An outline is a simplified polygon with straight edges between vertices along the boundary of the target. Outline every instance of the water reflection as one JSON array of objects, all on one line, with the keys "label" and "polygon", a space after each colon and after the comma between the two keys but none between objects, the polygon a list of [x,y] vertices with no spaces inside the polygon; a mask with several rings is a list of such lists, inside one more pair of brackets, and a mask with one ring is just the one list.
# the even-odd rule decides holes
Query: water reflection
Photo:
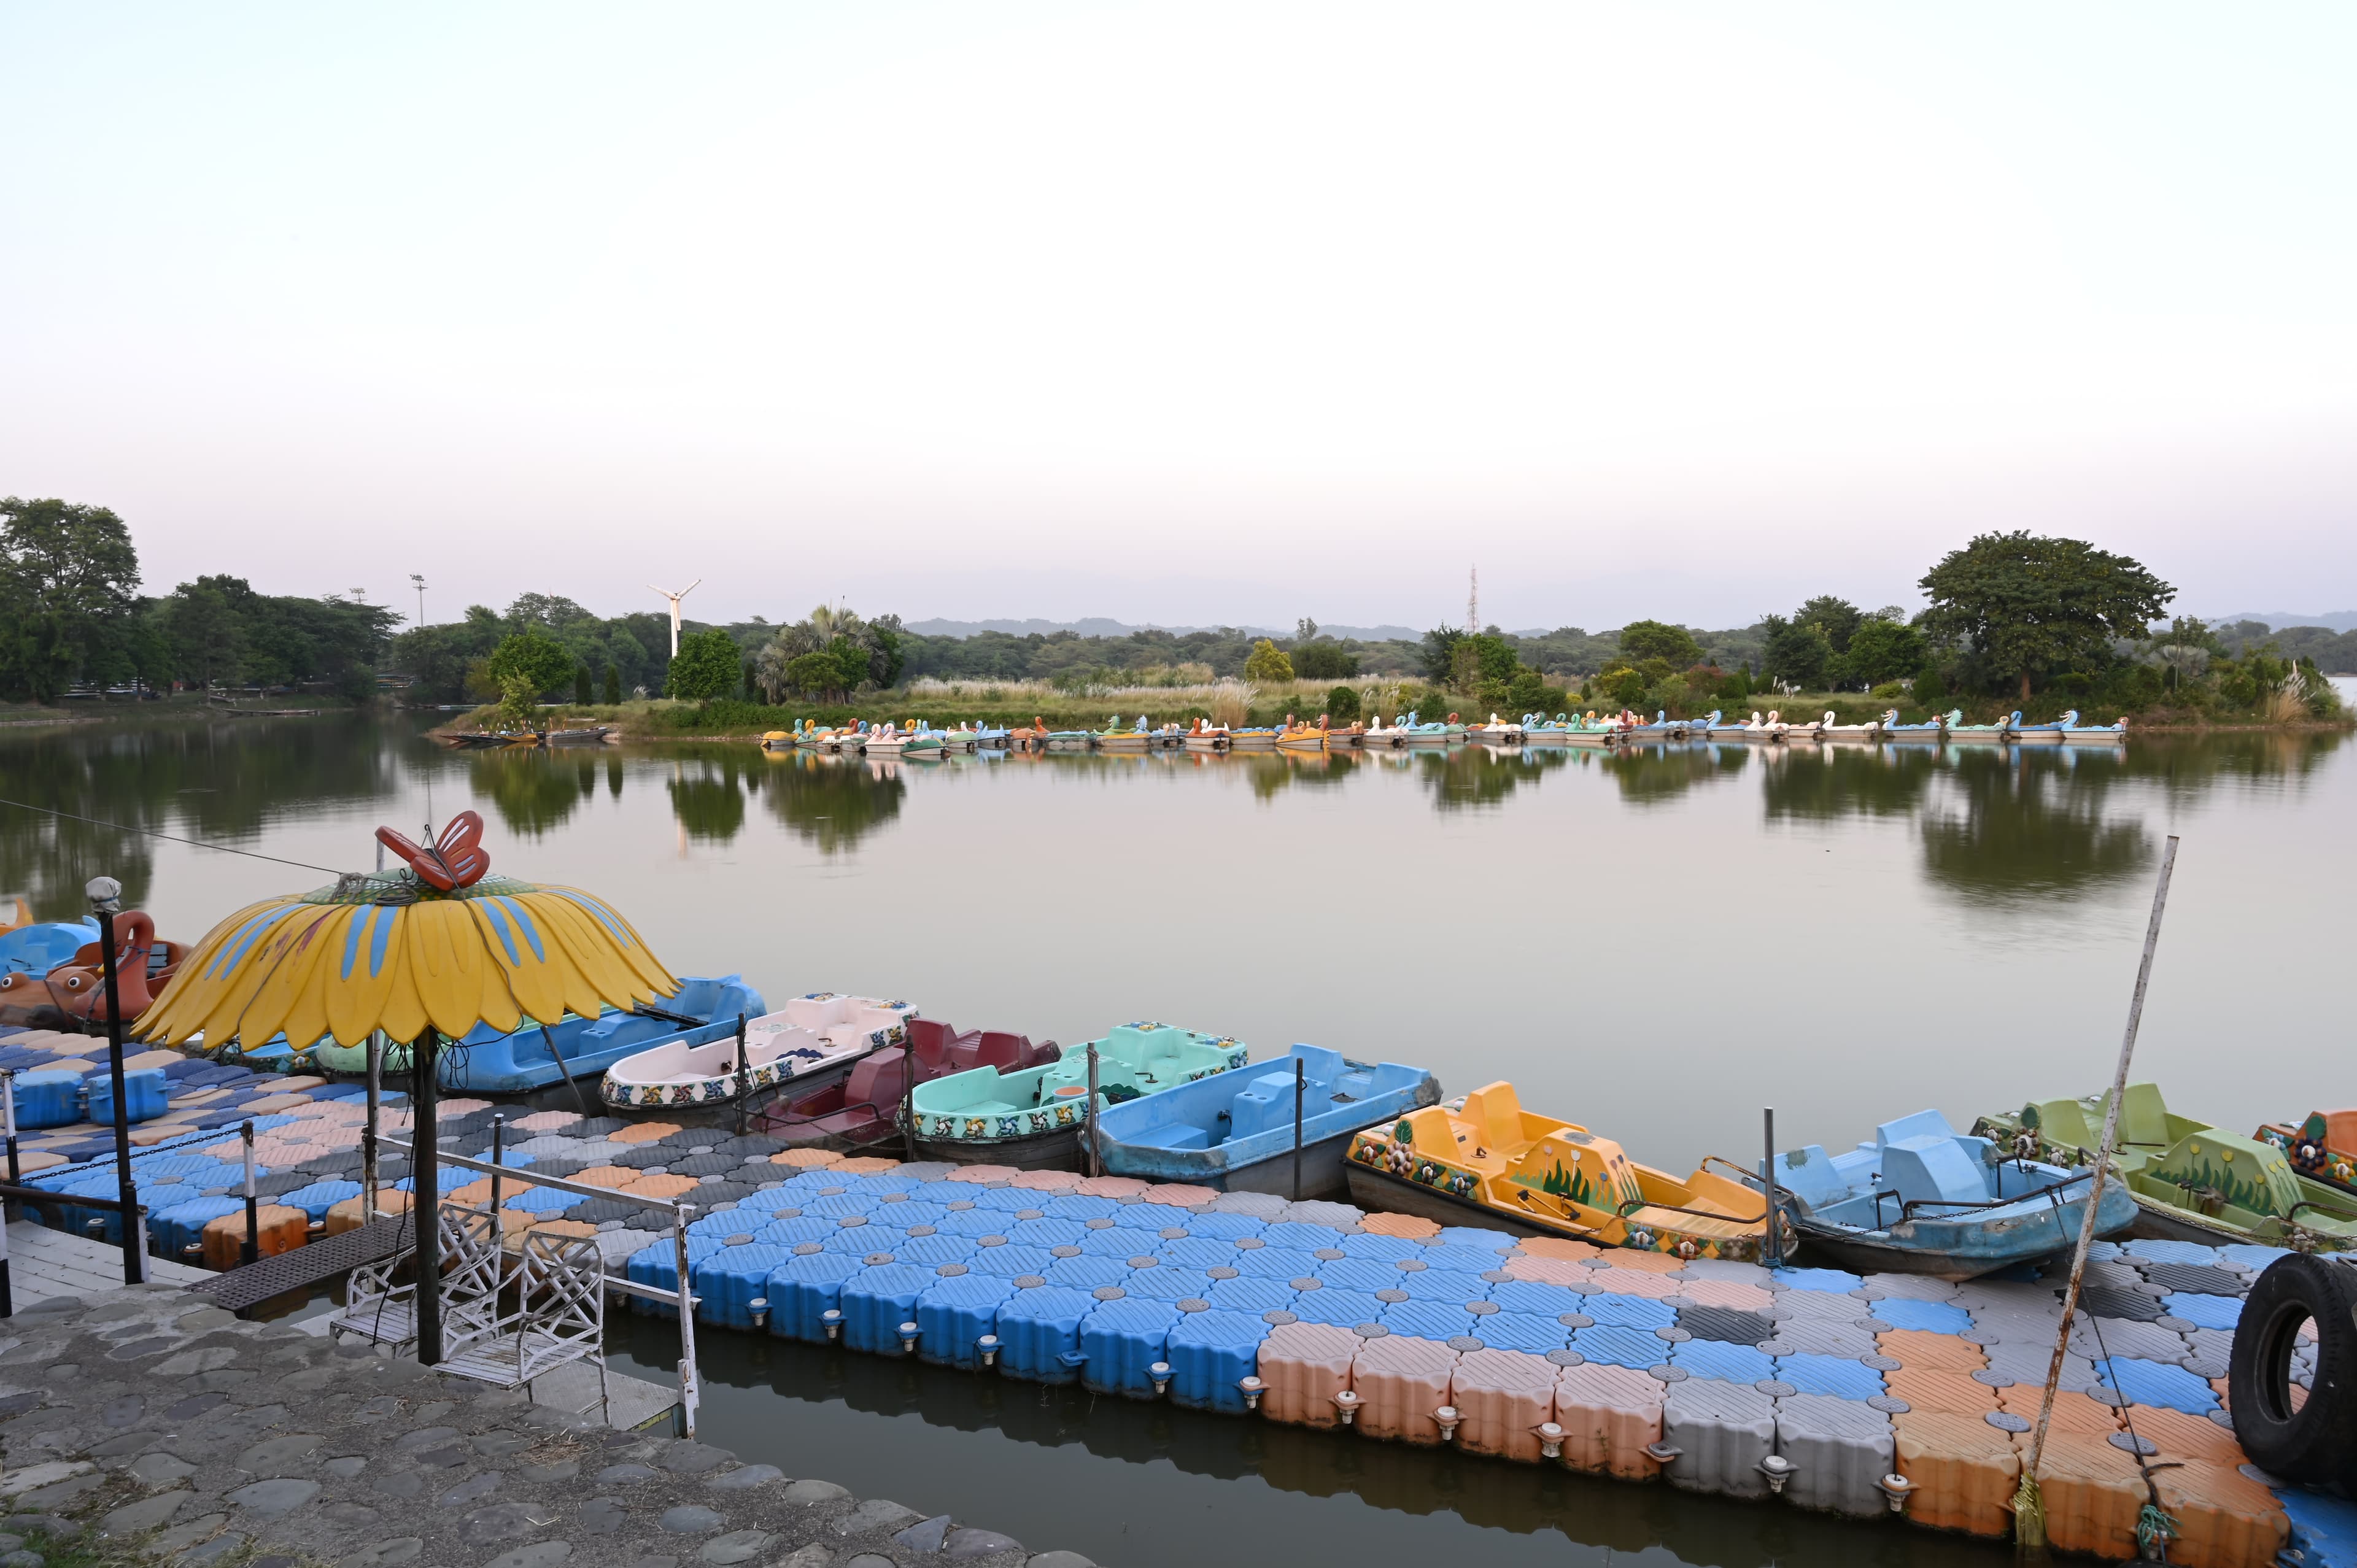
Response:
[{"label": "water reflection", "polygon": [[500,822],[513,833],[536,839],[563,825],[595,788],[595,766],[587,760],[557,760],[567,754],[536,750],[491,750],[457,754],[467,766],[475,800],[489,800]]},{"label": "water reflection", "polygon": [[1419,782],[1431,796],[1436,809],[1443,812],[1498,807],[1524,785],[1535,787],[1546,771],[1565,766],[1565,753],[1553,749],[1499,750],[1479,745],[1443,749],[1419,750],[1409,754]]},{"label": "water reflection", "polygon": [[[792,1475],[822,1474],[855,1491],[1011,1533],[1036,1550],[1058,1547],[1130,1568],[1189,1568],[1251,1543],[1250,1562],[1394,1562],[1424,1546],[1447,1560],[1509,1565],[1609,1561],[1613,1554],[1659,1550],[1679,1563],[1747,1568],[1790,1561],[1885,1563],[1894,1568],[1984,1567],[2002,1561],[2001,1549],[1907,1527],[1833,1518],[1589,1477],[1566,1471],[1120,1399],[737,1333],[701,1337],[702,1437]],[[615,1319],[608,1348],[662,1379],[677,1353],[675,1331],[641,1316]]]},{"label": "water reflection", "polygon": [[745,825],[747,791],[755,787],[756,771],[762,767],[757,752],[749,757],[742,747],[725,750],[698,748],[694,755],[674,758],[666,784],[674,818],[691,841],[726,844],[733,841]]},{"label": "water reflection", "polygon": [[2155,855],[2153,840],[2139,815],[2105,811],[2105,797],[2121,777],[2118,757],[2032,748],[1960,747],[1919,824],[1927,871],[1936,884],[1974,902],[2017,904],[2086,893],[2144,873]]},{"label": "water reflection", "polygon": [[1763,793],[1767,819],[1823,819],[1846,815],[1876,817],[1910,815],[1919,810],[1929,789],[1947,763],[1936,747],[1910,746],[1872,748],[1835,746],[1774,748],[1763,757]]},{"label": "water reflection", "polygon": [[852,851],[865,838],[897,820],[908,788],[897,767],[871,766],[856,757],[796,751],[764,753],[762,796],[769,811],[800,838],[829,856]]},{"label": "water reflection", "polygon": [[1746,746],[1697,743],[1690,745],[1630,746],[1600,754],[1583,749],[1577,754],[1584,763],[1593,757],[1616,782],[1621,799],[1632,804],[1650,805],[1670,801],[1702,785],[1729,781],[1749,768],[1751,750]]},{"label": "water reflection", "polygon": [[0,891],[27,895],[41,918],[73,918],[88,912],[82,885],[102,872],[122,881],[128,904],[150,898],[156,849],[146,832],[170,833],[231,846],[253,844],[272,824],[293,813],[392,799],[400,786],[381,726],[361,718],[325,715],[296,721],[252,720],[116,727],[93,724],[29,728],[0,744],[0,797],[118,824],[125,832],[13,808],[0,809]]}]

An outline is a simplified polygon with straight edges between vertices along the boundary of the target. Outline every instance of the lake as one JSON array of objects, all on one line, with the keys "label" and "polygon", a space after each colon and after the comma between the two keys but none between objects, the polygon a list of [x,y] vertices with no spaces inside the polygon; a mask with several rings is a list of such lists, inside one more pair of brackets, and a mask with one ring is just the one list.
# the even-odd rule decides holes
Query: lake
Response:
[{"label": "lake", "polygon": [[[1757,1164],[1762,1106],[1776,1107],[1780,1144],[1854,1143],[1880,1121],[1932,1105],[1954,1119],[2104,1084],[2117,1049],[2164,838],[2183,838],[2136,1059],[2183,1112],[2239,1129],[2351,1100],[2345,1022],[2317,1001],[2347,953],[2345,903],[2357,866],[2357,754],[2342,733],[2163,736],[2113,749],[1746,746],[1250,757],[1006,757],[892,765],[715,745],[544,753],[446,753],[410,722],[327,717],[0,731],[0,797],[249,853],[239,854],[0,808],[0,883],[54,916],[78,912],[86,878],[111,873],[167,935],[189,941],[243,903],[374,865],[377,823],[411,833],[476,808],[497,871],[594,889],[622,908],[675,973],[743,972],[772,998],[821,988],[906,997],[929,1015],[1077,1043],[1138,1017],[1231,1034],[1270,1055],[1298,1040],[1432,1067],[1451,1094],[1508,1078],[1530,1108],[1581,1122],[1681,1174],[1707,1153]],[[1993,1549],[1865,1527],[1205,1416],[710,1333],[707,1435],[752,1457],[1122,1565],[1192,1563],[1243,1536],[1299,1555],[1416,1546],[1510,1563],[1657,1547],[1689,1563],[1744,1563],[1856,1549],[1996,1561]],[[666,1329],[626,1323],[617,1337],[667,1371]]]}]

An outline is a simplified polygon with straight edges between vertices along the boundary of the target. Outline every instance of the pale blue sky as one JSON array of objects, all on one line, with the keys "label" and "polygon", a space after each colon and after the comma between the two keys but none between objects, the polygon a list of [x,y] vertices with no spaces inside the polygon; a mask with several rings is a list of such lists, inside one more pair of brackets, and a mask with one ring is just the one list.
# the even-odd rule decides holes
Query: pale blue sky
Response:
[{"label": "pale blue sky", "polygon": [[316,6],[12,5],[0,9],[0,491],[105,501],[133,522],[157,589],[203,570],[237,570],[274,592],[395,591],[425,571],[436,616],[537,587],[613,611],[652,605],[647,580],[703,577],[691,614],[799,613],[822,596],[907,614],[1430,623],[1461,615],[1465,564],[1479,559],[1488,619],[1605,626],[1639,614],[1726,625],[1821,590],[1901,603],[1937,553],[1989,526],[2064,531],[2142,555],[2202,610],[2357,606],[2356,203],[2357,10],[2344,5],[896,5]]}]

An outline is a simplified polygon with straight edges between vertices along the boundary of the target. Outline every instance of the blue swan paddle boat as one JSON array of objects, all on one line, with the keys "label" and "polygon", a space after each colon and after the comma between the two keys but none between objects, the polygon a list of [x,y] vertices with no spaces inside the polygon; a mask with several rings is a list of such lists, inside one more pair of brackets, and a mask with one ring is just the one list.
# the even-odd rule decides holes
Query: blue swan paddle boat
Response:
[{"label": "blue swan paddle boat", "polygon": [[1292,1196],[1296,1070],[1304,1078],[1300,1197],[1338,1195],[1347,1188],[1343,1157],[1353,1133],[1439,1101],[1439,1085],[1434,1075],[1419,1067],[1355,1062],[1329,1048],[1297,1043],[1285,1055],[1103,1109],[1097,1119],[1097,1147],[1106,1174],[1165,1182]]},{"label": "blue swan paddle boat", "polygon": [[[1856,1271],[1916,1273],[1957,1281],[2056,1253],[2076,1242],[2092,1176],[2006,1153],[1987,1138],[1958,1134],[1939,1111],[1927,1110],[1877,1127],[1875,1139],[1837,1156],[1814,1144],[1774,1158],[1779,1194],[1808,1253]],[[2138,1217],[2135,1198],[2119,1181],[2107,1181],[2097,1213],[2098,1236],[2127,1230]],[[1746,1176],[1756,1191],[1760,1178]]]},{"label": "blue swan paddle boat", "polygon": [[720,977],[685,977],[675,993],[631,1013],[608,1009],[593,1019],[571,1015],[548,1027],[527,1020],[524,1027],[504,1034],[481,1024],[446,1049],[439,1064],[439,1082],[449,1090],[479,1093],[519,1093],[560,1083],[567,1077],[594,1081],[623,1058],[675,1041],[702,1046],[736,1034],[739,1017],[759,1018],[769,1011],[760,993],[734,973]]}]

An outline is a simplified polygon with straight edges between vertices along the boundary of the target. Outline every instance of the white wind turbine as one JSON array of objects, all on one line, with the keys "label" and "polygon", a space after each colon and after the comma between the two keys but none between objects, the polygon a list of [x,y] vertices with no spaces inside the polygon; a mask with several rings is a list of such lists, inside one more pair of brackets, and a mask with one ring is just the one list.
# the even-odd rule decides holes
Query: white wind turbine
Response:
[{"label": "white wind turbine", "polygon": [[669,602],[671,627],[671,656],[675,659],[678,653],[681,621],[681,602],[694,587],[700,585],[701,579],[696,579],[686,587],[674,592],[650,585],[651,589]]}]

